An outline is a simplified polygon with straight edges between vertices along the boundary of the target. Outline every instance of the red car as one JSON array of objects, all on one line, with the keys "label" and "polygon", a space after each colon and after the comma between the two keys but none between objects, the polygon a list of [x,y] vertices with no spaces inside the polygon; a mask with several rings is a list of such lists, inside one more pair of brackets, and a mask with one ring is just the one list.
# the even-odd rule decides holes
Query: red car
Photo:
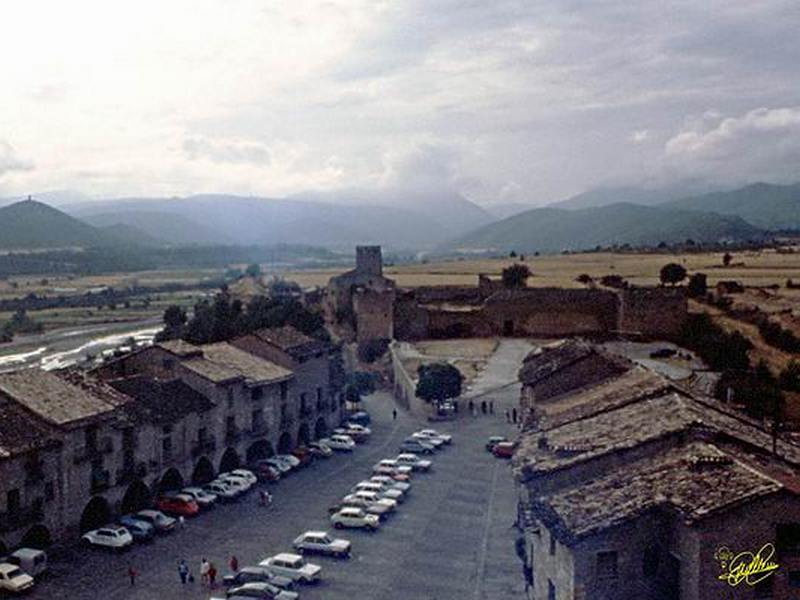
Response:
[{"label": "red car", "polygon": [[200,511],[199,505],[188,495],[179,494],[174,496],[165,496],[158,498],[155,504],[157,509],[165,513],[189,517],[197,515]]},{"label": "red car", "polygon": [[281,477],[280,472],[274,467],[268,463],[261,461],[256,464],[251,466],[251,470],[255,473],[260,482],[277,482]]},{"label": "red car", "polygon": [[292,455],[296,457],[300,462],[300,466],[306,466],[312,462],[314,457],[312,453],[307,447],[299,446],[292,451]]},{"label": "red car", "polygon": [[512,442],[500,442],[495,444],[492,450],[492,452],[496,458],[511,458],[516,447],[516,443]]}]

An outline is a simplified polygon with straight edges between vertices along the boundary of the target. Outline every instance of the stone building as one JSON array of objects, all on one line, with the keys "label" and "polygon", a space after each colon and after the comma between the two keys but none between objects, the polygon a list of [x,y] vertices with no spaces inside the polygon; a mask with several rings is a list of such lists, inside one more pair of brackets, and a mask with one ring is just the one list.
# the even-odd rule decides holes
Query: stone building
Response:
[{"label": "stone building", "polygon": [[[800,577],[800,484],[800,447],[771,435],[762,425],[709,398],[695,397],[643,367],[631,365],[624,373],[596,378],[592,383],[559,386],[562,391],[554,395],[548,379],[528,380],[532,402],[513,462],[520,493],[519,522],[524,525],[526,559],[530,567],[533,598],[544,600],[622,600],[646,598],[654,600],[730,598],[795,598]],[[732,586],[719,576],[730,570],[716,559],[719,548],[755,553],[766,544],[775,544],[778,568],[758,584]],[[538,367],[551,372],[556,361],[542,353]],[[535,369],[535,357],[525,367]],[[564,361],[565,370],[575,363]]]}]

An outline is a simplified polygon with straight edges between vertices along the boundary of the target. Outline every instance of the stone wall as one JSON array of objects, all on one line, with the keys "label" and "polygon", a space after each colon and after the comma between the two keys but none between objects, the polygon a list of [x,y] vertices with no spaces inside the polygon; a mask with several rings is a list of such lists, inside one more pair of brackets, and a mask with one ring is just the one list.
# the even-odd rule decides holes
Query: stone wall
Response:
[{"label": "stone wall", "polygon": [[394,335],[394,307],[395,295],[393,290],[381,291],[374,291],[368,288],[360,288],[353,294],[353,308],[356,315],[356,337],[359,342],[378,339],[392,339]]},{"label": "stone wall", "polygon": [[646,337],[667,338],[676,336],[680,331],[686,318],[688,310],[688,301],[685,288],[681,287],[659,287],[657,288],[629,288],[618,292],[621,299],[619,321],[617,328],[623,332],[637,332]]}]

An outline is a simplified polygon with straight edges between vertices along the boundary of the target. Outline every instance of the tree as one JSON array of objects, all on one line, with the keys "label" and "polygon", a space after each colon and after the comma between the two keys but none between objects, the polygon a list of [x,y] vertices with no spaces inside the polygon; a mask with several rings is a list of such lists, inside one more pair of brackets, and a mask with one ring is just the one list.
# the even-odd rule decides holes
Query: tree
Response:
[{"label": "tree", "polygon": [[502,279],[503,283],[506,288],[522,288],[526,286],[527,280],[532,274],[528,266],[521,264],[515,264],[502,269]]},{"label": "tree", "polygon": [[733,257],[729,252],[726,252],[723,256],[722,260],[723,264],[723,266],[727,267],[731,264]]},{"label": "tree", "polygon": [[587,285],[593,282],[593,278],[589,275],[585,273],[579,275],[576,279],[576,281],[585,285]]},{"label": "tree", "polygon": [[663,284],[669,284],[674,285],[684,280],[687,275],[686,269],[681,265],[677,263],[669,263],[664,265],[660,271],[660,279]]},{"label": "tree", "polygon": [[702,273],[695,273],[690,276],[688,284],[688,295],[693,298],[702,297],[707,294],[707,276]]},{"label": "tree", "polygon": [[348,385],[356,390],[361,395],[368,395],[373,393],[377,390],[375,377],[372,373],[361,371],[356,371],[348,376]]},{"label": "tree", "polygon": [[248,265],[245,271],[245,275],[254,278],[259,278],[262,273],[260,265],[255,263]]},{"label": "tree", "polygon": [[164,329],[156,335],[156,341],[163,341],[177,339],[182,337],[188,318],[185,310],[181,307],[177,305],[170,305],[165,309],[163,317]]},{"label": "tree", "polygon": [[800,363],[792,359],[780,374],[778,379],[780,388],[787,391],[794,392],[800,392]]},{"label": "tree", "polygon": [[426,365],[421,365],[418,369],[418,380],[416,388],[416,396],[429,403],[434,403],[438,406],[444,401],[461,395],[463,376],[457,368],[448,363],[434,363]]}]

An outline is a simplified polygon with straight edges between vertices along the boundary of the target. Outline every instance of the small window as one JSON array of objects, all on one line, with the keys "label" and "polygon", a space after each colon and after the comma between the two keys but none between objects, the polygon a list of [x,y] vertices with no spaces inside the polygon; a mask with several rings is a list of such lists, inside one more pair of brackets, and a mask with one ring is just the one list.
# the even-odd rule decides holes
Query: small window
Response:
[{"label": "small window", "polygon": [[617,576],[617,552],[613,551],[601,552],[597,554],[597,579],[615,579]]},{"label": "small window", "polygon": [[548,600],[556,600],[556,589],[554,585],[551,580],[548,579]]},{"label": "small window", "polygon": [[257,388],[253,388],[251,392],[251,396],[252,400],[258,400],[262,398],[264,394],[264,390],[263,387],[255,387]]},{"label": "small window", "polygon": [[550,536],[549,554],[553,557],[556,553],[556,540],[554,536],[551,531]]},{"label": "small window", "polygon": [[45,501],[51,501],[55,499],[55,492],[54,483],[51,481],[46,481],[44,488]]},{"label": "small window", "polygon": [[234,404],[234,391],[233,387],[229,387],[228,389],[227,387],[227,403],[229,408],[232,408]]}]

